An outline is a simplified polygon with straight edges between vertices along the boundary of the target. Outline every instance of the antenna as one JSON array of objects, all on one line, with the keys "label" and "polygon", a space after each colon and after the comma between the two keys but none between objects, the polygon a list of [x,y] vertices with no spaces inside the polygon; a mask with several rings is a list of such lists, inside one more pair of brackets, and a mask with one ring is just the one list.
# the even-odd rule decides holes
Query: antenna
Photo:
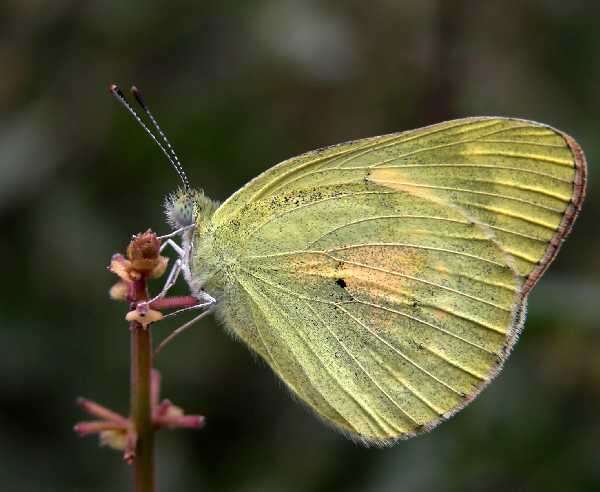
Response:
[{"label": "antenna", "polygon": [[[164,141],[166,142],[173,154],[169,153],[169,152],[147,126],[129,103],[120,89],[116,84],[111,84],[109,90],[114,96],[128,111],[158,146],[166,157],[177,173],[183,185],[184,190],[188,190],[190,187],[189,181],[180,163],[167,139],[156,123],[156,120],[150,116],[154,125],[159,131]],[[146,107],[142,106],[147,114],[149,114]],[[139,102],[138,98],[135,99]]]},{"label": "antenna", "polygon": [[141,93],[136,86],[132,86],[130,90],[135,99],[143,110],[159,134],[167,148],[170,152],[175,165],[178,169],[178,174],[183,178],[185,189],[189,188],[189,183],[182,164],[169,140],[163,131],[142,97]]}]

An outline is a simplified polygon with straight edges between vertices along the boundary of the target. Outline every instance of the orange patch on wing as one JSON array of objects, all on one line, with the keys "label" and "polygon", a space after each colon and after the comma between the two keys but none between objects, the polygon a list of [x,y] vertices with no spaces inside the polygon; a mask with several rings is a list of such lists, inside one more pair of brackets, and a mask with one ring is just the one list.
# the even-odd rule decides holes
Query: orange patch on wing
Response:
[{"label": "orange patch on wing", "polygon": [[354,297],[379,304],[409,304],[413,302],[410,296],[410,289],[406,278],[359,266],[345,264],[343,268],[338,271],[339,277],[344,279],[346,291]]},{"label": "orange patch on wing", "polygon": [[333,254],[340,261],[335,273],[340,278],[344,279],[347,291],[352,295],[363,298],[384,300],[388,303],[395,304],[410,304],[414,301],[411,295],[411,290],[412,277],[422,270],[426,261],[425,255],[414,249],[398,246],[366,245],[341,251]]},{"label": "orange patch on wing", "polygon": [[368,266],[379,269],[411,276],[422,270],[426,264],[427,260],[426,254],[414,248],[404,246],[392,245],[378,245],[366,244],[368,245],[354,247],[333,252],[333,256],[346,262],[350,262]]},{"label": "orange patch on wing", "polygon": [[399,191],[405,192],[417,197],[438,202],[440,201],[439,198],[434,191],[425,187],[422,187],[411,181],[410,177],[405,176],[400,168],[381,168],[372,170],[367,178],[370,181],[376,184]]}]

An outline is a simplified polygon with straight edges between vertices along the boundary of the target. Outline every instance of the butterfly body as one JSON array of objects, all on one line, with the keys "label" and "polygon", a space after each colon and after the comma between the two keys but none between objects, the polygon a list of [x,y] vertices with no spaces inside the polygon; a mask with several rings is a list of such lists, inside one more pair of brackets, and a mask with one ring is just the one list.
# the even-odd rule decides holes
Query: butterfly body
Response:
[{"label": "butterfly body", "polygon": [[[206,291],[217,300],[217,313],[229,330],[263,358],[293,392],[324,420],[361,442],[385,445],[430,429],[469,403],[501,369],[523,326],[527,296],[556,254],[580,208],[584,193],[586,166],[582,150],[569,136],[540,123],[506,118],[464,118],[412,131],[359,140],[311,152],[284,162],[261,174],[219,206],[197,192],[187,191],[195,225],[183,240],[190,253],[188,282],[193,292]],[[166,204],[169,217],[186,217],[187,204],[173,200]],[[171,220],[175,228],[182,221]]]}]

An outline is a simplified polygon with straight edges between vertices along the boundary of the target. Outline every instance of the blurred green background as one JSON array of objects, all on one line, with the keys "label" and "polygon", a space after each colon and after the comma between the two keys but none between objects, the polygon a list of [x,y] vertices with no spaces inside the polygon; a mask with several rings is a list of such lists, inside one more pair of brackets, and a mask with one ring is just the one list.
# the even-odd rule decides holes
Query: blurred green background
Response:
[{"label": "blurred green background", "polygon": [[[320,146],[470,115],[509,115],[547,122],[572,134],[586,150],[591,169],[588,196],[575,229],[551,269],[531,296],[527,327],[503,373],[471,406],[431,433],[386,449],[363,449],[326,427],[289,396],[269,370],[211,320],[182,335],[157,361],[164,378],[164,395],[208,420],[205,430],[162,433],[158,436],[158,477],[161,490],[236,491],[533,491],[600,490],[600,198],[597,192],[600,152],[600,2],[577,0],[500,2],[364,0],[312,1],[281,0],[184,2],[3,0],[0,6],[0,252],[4,274],[0,290],[0,485],[6,491],[129,491],[129,471],[117,453],[97,447],[96,438],[80,439],[70,429],[83,415],[73,402],[82,394],[127,412],[129,347],[123,305],[110,302],[106,292],[115,279],[105,269],[111,254],[124,248],[131,234],[149,228],[167,231],[161,208],[164,196],[177,186],[177,179],[158,149],[107,92],[109,82],[139,86],[175,145],[193,182],[221,201],[255,175],[283,159]],[[157,336],[163,336],[178,323],[170,321],[153,328]]]}]

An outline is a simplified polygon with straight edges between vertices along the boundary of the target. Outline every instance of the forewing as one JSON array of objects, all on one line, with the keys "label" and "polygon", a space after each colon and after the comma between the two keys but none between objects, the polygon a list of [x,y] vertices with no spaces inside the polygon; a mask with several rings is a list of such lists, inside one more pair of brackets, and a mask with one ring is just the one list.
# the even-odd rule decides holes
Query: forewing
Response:
[{"label": "forewing", "polygon": [[381,443],[429,428],[469,402],[500,368],[517,336],[527,293],[555,255],[580,206],[584,191],[585,163],[582,152],[572,139],[549,127],[527,121],[497,118],[475,118],[453,121],[414,131],[357,141],[313,152],[286,162],[264,173],[227,201],[214,215],[216,248],[227,258],[227,284],[221,310],[229,327],[261,355],[297,395],[326,420],[362,439]]}]

